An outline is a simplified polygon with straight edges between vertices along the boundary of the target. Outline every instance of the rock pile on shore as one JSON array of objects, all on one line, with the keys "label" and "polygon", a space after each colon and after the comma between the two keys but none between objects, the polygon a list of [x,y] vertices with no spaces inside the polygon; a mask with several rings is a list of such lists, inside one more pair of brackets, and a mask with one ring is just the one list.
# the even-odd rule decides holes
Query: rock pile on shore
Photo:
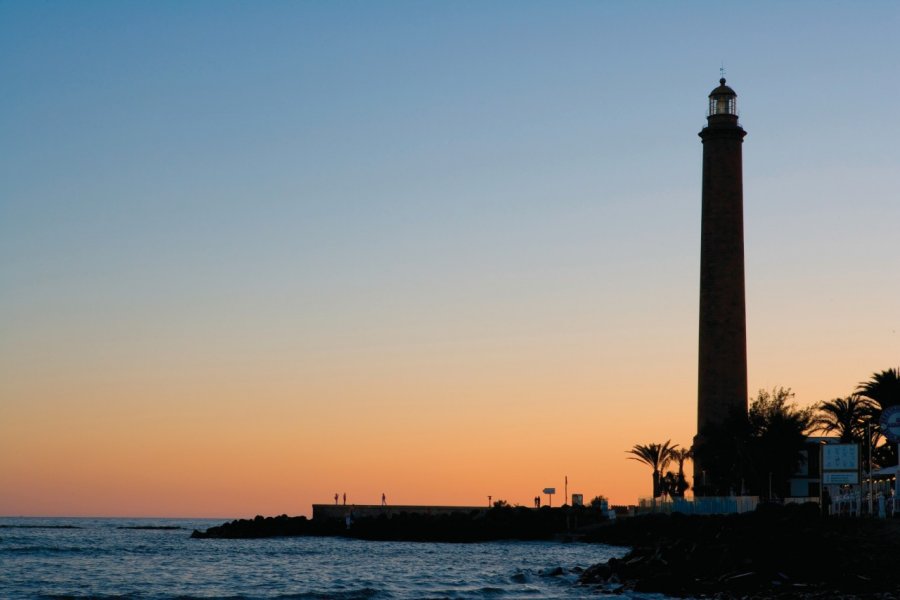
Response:
[{"label": "rock pile on shore", "polygon": [[240,519],[209,528],[205,531],[193,530],[191,537],[197,539],[241,539],[309,535],[313,532],[312,522],[303,516],[297,517],[290,517],[285,515],[274,517],[257,516],[253,519]]},{"label": "rock pile on shore", "polygon": [[599,584],[617,591],[657,592],[678,596],[703,596],[721,598],[900,598],[900,523],[874,520],[822,518],[814,506],[764,507],[754,513],[716,516],[652,515],[631,518],[598,529],[591,534],[590,540],[633,547],[627,555],[587,569],[579,579],[586,584]]}]

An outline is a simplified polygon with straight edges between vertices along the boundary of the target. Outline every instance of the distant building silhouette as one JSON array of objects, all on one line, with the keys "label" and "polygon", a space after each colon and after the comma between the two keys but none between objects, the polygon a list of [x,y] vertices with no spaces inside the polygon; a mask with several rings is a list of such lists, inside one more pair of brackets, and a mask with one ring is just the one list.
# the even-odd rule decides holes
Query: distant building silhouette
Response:
[{"label": "distant building silhouette", "polygon": [[[743,222],[742,165],[742,143],[746,133],[738,122],[736,94],[721,78],[720,85],[709,94],[708,124],[699,134],[703,144],[700,302],[699,329],[698,410],[698,435],[694,442],[702,441],[703,432],[709,427],[721,424],[733,410],[748,410]],[[721,474],[709,471],[700,459],[694,462],[695,493],[701,495],[721,483]]]}]

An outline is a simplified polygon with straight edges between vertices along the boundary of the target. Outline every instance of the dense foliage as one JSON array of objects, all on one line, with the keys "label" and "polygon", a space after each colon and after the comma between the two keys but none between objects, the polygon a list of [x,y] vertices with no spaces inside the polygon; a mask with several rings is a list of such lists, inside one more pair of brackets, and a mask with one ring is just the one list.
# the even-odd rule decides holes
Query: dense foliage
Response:
[{"label": "dense foliage", "polygon": [[789,388],[775,388],[770,392],[762,389],[751,403],[747,414],[740,411],[734,412],[721,424],[702,431],[693,453],[711,472],[716,473],[715,482],[699,486],[698,492],[707,495],[723,495],[746,494],[767,498],[788,496],[790,478],[802,464],[806,434],[813,420],[813,409],[800,409],[790,402],[795,397]]}]

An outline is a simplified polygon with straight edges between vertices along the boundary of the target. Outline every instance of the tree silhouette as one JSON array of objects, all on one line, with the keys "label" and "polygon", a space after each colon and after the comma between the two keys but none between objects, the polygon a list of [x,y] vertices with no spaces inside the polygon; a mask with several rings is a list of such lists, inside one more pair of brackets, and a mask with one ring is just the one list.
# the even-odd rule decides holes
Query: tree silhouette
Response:
[{"label": "tree silhouette", "polygon": [[677,474],[669,473],[667,476],[672,474],[674,480],[669,492],[673,497],[683,497],[685,492],[690,486],[687,482],[684,472],[684,465],[685,461],[693,458],[693,453],[692,449],[684,448],[677,448],[672,451],[672,459],[678,463],[678,470]]},{"label": "tree silhouette", "polygon": [[[880,420],[883,410],[889,407],[900,405],[900,369],[892,368],[873,374],[868,381],[860,383],[856,393],[874,402],[872,420],[876,423]],[[896,465],[898,461],[896,444],[883,444],[874,451],[873,461],[883,466]]]},{"label": "tree silhouette", "polygon": [[661,494],[661,471],[670,463],[673,458],[672,453],[678,445],[671,445],[671,440],[668,440],[662,444],[653,443],[645,445],[636,445],[631,449],[625,452],[635,455],[627,458],[641,462],[651,467],[653,471],[653,498],[658,498]]},{"label": "tree silhouette", "polygon": [[590,502],[590,506],[596,509],[603,509],[604,507],[608,507],[608,499],[602,495],[598,495],[593,498]]},{"label": "tree silhouette", "polygon": [[[790,388],[774,388],[771,394],[761,389],[750,407],[749,418],[753,436],[752,441],[754,459],[758,467],[756,480],[758,492],[767,492],[767,497],[773,494],[783,497],[787,495],[790,477],[795,473],[804,460],[802,452],[806,442],[806,433],[813,419],[813,408],[800,409],[787,402],[795,397]],[[771,485],[767,485],[769,477],[772,481]]]},{"label": "tree silhouette", "polygon": [[842,443],[862,443],[866,436],[866,427],[872,418],[876,407],[871,399],[854,394],[844,398],[837,398],[819,403],[815,408],[817,412],[812,422],[812,430],[827,433],[835,433],[839,436]]},{"label": "tree silhouette", "polygon": [[861,382],[858,387],[856,393],[875,402],[878,406],[879,417],[881,411],[891,406],[900,405],[900,369],[892,369],[873,374],[869,381]]},{"label": "tree silhouette", "polygon": [[694,454],[715,476],[703,493],[709,494],[728,495],[748,489],[751,494],[768,496],[773,495],[784,496],[788,493],[789,480],[804,460],[802,452],[806,441],[806,433],[813,419],[812,409],[800,409],[788,402],[795,396],[789,388],[775,388],[770,392],[761,389],[750,405],[749,412],[735,411],[722,423],[704,430],[694,449]]}]

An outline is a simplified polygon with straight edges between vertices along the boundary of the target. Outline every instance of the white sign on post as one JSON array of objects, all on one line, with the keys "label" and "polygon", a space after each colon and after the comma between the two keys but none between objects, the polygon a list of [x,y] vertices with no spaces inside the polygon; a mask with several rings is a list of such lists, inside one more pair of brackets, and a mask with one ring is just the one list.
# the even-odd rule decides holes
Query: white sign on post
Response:
[{"label": "white sign on post", "polygon": [[824,485],[859,485],[860,479],[859,444],[826,444],[821,447],[821,467],[820,504],[822,500],[822,490]]},{"label": "white sign on post", "polygon": [[[900,406],[896,405],[887,408],[883,410],[880,422],[881,431],[887,438],[890,441],[898,444],[898,455],[900,455]],[[895,473],[895,494],[894,498],[895,504],[900,496],[900,472]]]},{"label": "white sign on post", "polygon": [[556,493],[556,489],[552,487],[547,487],[549,488],[544,488],[543,493],[548,495],[548,503],[552,508],[552,495]]},{"label": "white sign on post", "polygon": [[847,471],[858,470],[859,466],[859,448],[858,444],[827,444],[822,447],[823,470],[828,471]]},{"label": "white sign on post", "polygon": [[900,442],[900,406],[892,406],[883,410],[880,423],[882,433],[892,442]]},{"label": "white sign on post", "polygon": [[859,484],[858,472],[826,472],[823,474],[824,480],[824,484],[829,485],[845,485],[850,484],[854,485]]}]

